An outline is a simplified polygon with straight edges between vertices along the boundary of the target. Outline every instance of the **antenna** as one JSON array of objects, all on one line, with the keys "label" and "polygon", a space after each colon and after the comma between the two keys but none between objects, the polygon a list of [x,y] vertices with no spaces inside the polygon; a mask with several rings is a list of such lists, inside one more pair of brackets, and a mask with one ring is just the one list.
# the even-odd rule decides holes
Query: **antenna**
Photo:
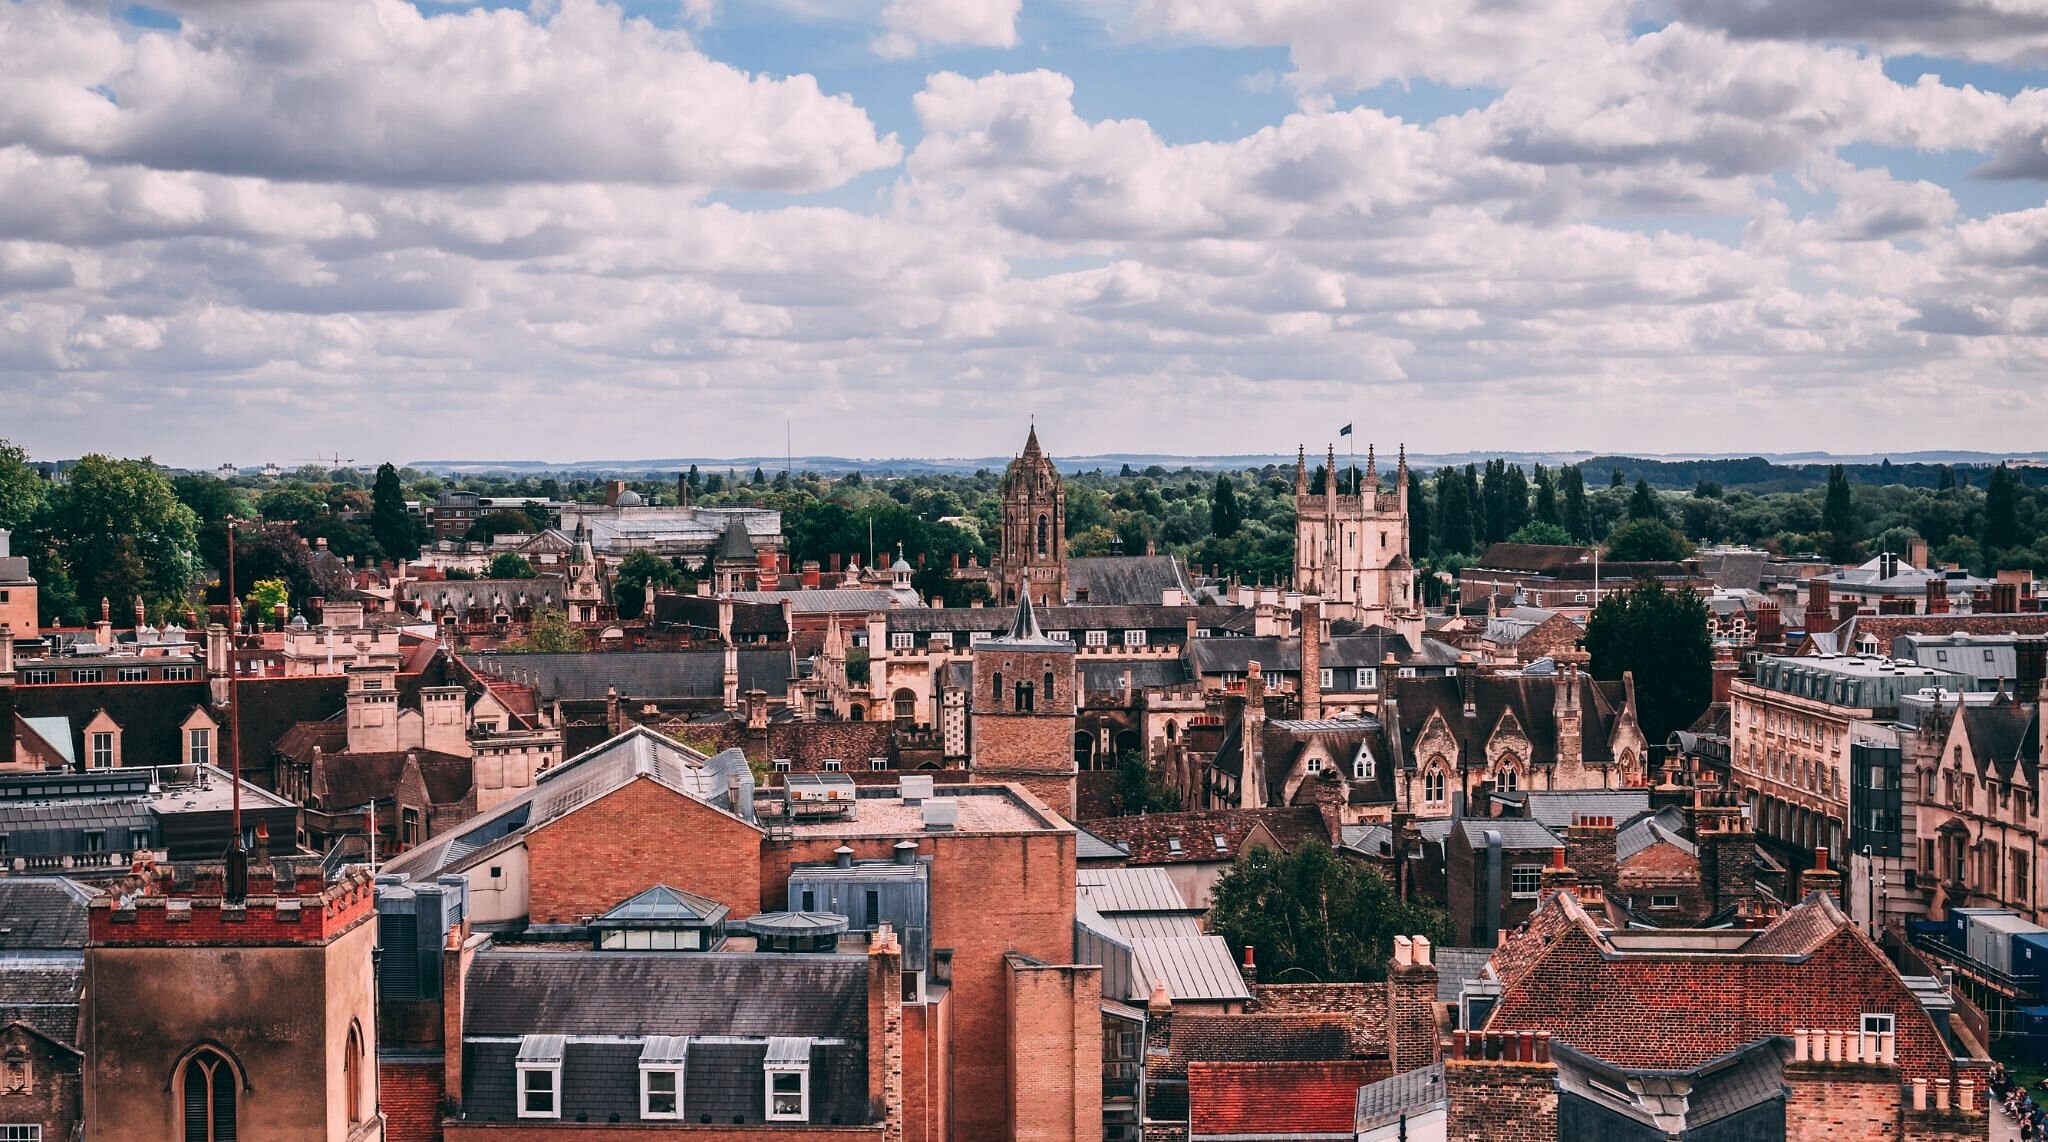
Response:
[{"label": "antenna", "polygon": [[[226,688],[229,707],[231,799],[231,837],[224,855],[226,901],[238,904],[246,900],[248,885],[248,855],[242,840],[239,704],[236,695],[238,676],[234,661],[235,631],[230,629],[228,633],[227,663],[229,667]],[[236,610],[235,551],[237,544],[237,519],[231,515],[224,520],[227,532],[226,583],[231,627]]]}]

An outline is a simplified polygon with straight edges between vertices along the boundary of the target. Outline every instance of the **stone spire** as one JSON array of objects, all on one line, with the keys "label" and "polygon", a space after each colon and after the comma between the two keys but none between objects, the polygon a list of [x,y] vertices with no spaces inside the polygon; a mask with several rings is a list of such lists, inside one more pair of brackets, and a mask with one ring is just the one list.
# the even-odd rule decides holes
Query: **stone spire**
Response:
[{"label": "stone spire", "polygon": [[1400,514],[1406,516],[1408,509],[1407,493],[1408,485],[1408,466],[1405,453],[1405,442],[1399,444],[1397,476],[1397,491]]},{"label": "stone spire", "polygon": [[1295,478],[1295,493],[1298,498],[1304,496],[1308,493],[1308,480],[1305,461],[1305,446],[1298,446],[1297,467]]},{"label": "stone spire", "polygon": [[1377,473],[1375,445],[1368,442],[1368,461],[1360,490],[1362,494],[1367,494],[1367,488],[1376,494],[1377,488]]},{"label": "stone spire", "polygon": [[1028,576],[1020,582],[1019,600],[1016,614],[1007,635],[1008,640],[1022,642],[1039,642],[1045,640],[1036,618],[1031,598]]}]

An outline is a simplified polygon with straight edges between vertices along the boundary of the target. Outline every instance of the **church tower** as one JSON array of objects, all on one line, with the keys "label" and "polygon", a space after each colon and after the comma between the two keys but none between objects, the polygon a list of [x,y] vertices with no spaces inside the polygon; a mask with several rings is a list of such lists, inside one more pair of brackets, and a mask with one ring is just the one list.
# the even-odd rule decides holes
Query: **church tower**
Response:
[{"label": "church tower", "polygon": [[1033,426],[1022,454],[1010,463],[1001,485],[1002,527],[991,579],[1000,585],[1002,605],[1016,604],[1020,585],[1027,584],[1032,597],[1042,605],[1057,606],[1065,603],[1068,586],[1065,527],[1066,493],[1060,476],[1040,445]]},{"label": "church tower", "polygon": [[1076,720],[1076,663],[1073,643],[1047,637],[1038,625],[1031,596],[1025,594],[1018,602],[1016,615],[1007,633],[975,642],[972,660],[973,689],[969,699],[969,768],[976,779],[1022,785],[1057,813],[1072,818],[1077,804],[1077,770],[1073,749]]},{"label": "church tower", "polygon": [[1327,453],[1322,487],[1312,487],[1304,449],[1298,452],[1295,480],[1296,518],[1295,587],[1305,593],[1320,596],[1326,616],[1349,618],[1364,624],[1388,626],[1408,636],[1412,645],[1419,638],[1421,608],[1410,554],[1405,445],[1401,450],[1392,492],[1381,489],[1375,450],[1369,445],[1364,467],[1351,494],[1341,494],[1347,473],[1340,470],[1333,447]]}]

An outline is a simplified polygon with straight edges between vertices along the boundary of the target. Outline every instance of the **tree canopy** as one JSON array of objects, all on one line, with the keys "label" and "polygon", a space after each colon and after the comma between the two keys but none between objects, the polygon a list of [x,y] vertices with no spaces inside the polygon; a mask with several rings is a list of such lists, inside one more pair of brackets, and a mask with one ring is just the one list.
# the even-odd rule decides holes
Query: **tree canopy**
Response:
[{"label": "tree canopy", "polygon": [[1668,589],[1658,580],[1645,576],[1629,588],[1603,598],[1590,616],[1584,640],[1594,678],[1619,681],[1626,672],[1634,675],[1640,729],[1651,747],[1661,747],[1673,731],[1689,727],[1710,703],[1712,658],[1706,601],[1689,589]]},{"label": "tree canopy", "polygon": [[1425,935],[1440,945],[1450,940],[1449,917],[1441,910],[1397,899],[1387,878],[1373,866],[1341,857],[1320,840],[1310,838],[1283,855],[1255,847],[1224,872],[1213,888],[1208,931],[1224,936],[1238,954],[1251,945],[1263,979],[1275,982],[1345,982],[1383,979],[1395,935]]}]

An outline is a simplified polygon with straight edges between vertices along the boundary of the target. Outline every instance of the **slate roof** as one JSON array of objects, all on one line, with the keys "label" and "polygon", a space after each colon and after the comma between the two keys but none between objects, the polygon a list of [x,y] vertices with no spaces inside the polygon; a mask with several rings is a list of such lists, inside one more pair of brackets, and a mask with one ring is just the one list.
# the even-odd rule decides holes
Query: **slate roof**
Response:
[{"label": "slate roof", "polygon": [[1512,571],[1543,574],[1555,574],[1575,565],[1590,554],[1591,548],[1576,546],[1521,544],[1500,542],[1490,545],[1471,569],[1479,571]]},{"label": "slate roof", "polygon": [[[83,737],[86,727],[102,710],[122,728],[122,762],[128,766],[171,766],[184,762],[181,724],[196,706],[211,710],[210,694],[202,670],[195,669],[193,681],[66,683],[13,687],[14,712],[48,729],[45,736],[59,732],[49,718],[67,722],[65,747],[75,759],[88,756]],[[243,729],[245,739],[251,732],[250,720],[245,715]],[[246,697],[249,691],[238,685],[238,693]],[[14,732],[10,719],[5,732]]]},{"label": "slate roof", "polygon": [[1143,659],[1124,661],[1083,660],[1076,664],[1083,690],[1089,694],[1114,692],[1122,689],[1125,673],[1129,674],[1132,687],[1137,690],[1151,689],[1175,686],[1190,680],[1183,659]]},{"label": "slate roof", "polygon": [[[1559,1067],[1557,1085],[1564,1098],[1560,1108],[1560,1129],[1569,1129],[1576,1117],[1571,1101],[1580,1100],[1641,1126],[1644,1140],[1698,1136],[1696,1132],[1735,1113],[1785,1097],[1783,1066],[1787,1049],[1774,1038],[1760,1040],[1684,1073],[1632,1071],[1610,1067],[1567,1046],[1554,1045],[1554,1059]],[[1609,1130],[1606,1137],[1626,1139],[1637,1135]]]},{"label": "slate roof", "polygon": [[1537,821],[1525,818],[1502,817],[1498,818],[1463,818],[1452,828],[1452,835],[1458,837],[1473,850],[1484,850],[1487,845],[1486,833],[1497,832],[1501,835],[1503,850],[1510,851],[1552,850],[1563,845],[1561,838]]},{"label": "slate roof", "polygon": [[1353,1015],[1339,1012],[1216,1014],[1175,1013],[1167,1056],[1158,1063],[1163,1076],[1184,1075],[1191,1062],[1268,1062],[1341,1060],[1351,1058],[1364,1048],[1352,1027]]},{"label": "slate roof", "polygon": [[1121,849],[1083,827],[1076,826],[1077,840],[1076,860],[1083,861],[1123,860],[1126,855]]},{"label": "slate roof", "polygon": [[410,580],[405,587],[407,597],[420,608],[430,608],[436,616],[450,612],[464,618],[471,610],[561,609],[565,582],[560,578],[548,576],[528,579]]},{"label": "slate roof", "polygon": [[[1298,635],[1197,639],[1189,645],[1187,653],[1191,664],[1198,674],[1245,673],[1251,661],[1258,661],[1262,672],[1291,673],[1301,669],[1301,641]],[[1401,635],[1377,626],[1362,634],[1330,638],[1320,648],[1322,668],[1348,670],[1360,667],[1381,668],[1388,652],[1405,662],[1412,650]],[[1349,679],[1338,679],[1346,684],[1333,687],[1340,690],[1349,689]]]},{"label": "slate roof", "polygon": [[0,953],[32,950],[83,949],[87,935],[88,903],[95,893],[76,882],[58,876],[11,876],[0,879]]},{"label": "slate roof", "polygon": [[735,602],[773,605],[779,613],[782,601],[790,602],[792,614],[831,614],[880,612],[907,606],[922,606],[913,599],[906,599],[890,589],[821,588],[812,590],[782,591],[743,591],[731,593]]},{"label": "slate roof", "polygon": [[1979,766],[1994,771],[2002,781],[2010,782],[2022,776],[2029,785],[2038,782],[2041,738],[2038,703],[2021,704],[2003,700],[1985,706],[1964,705],[1959,713],[1972,755]]},{"label": "slate roof", "polygon": [[[641,699],[723,699],[724,651],[720,648],[699,650],[465,655],[462,660],[478,673],[532,680],[543,701],[605,698],[609,689],[615,688],[620,696]],[[796,671],[790,648],[743,646],[737,650],[738,684],[740,690],[760,689],[772,694],[782,694]]]},{"label": "slate roof", "polygon": [[867,957],[829,954],[657,953],[486,949],[475,957],[467,986],[465,1036],[521,1036],[532,1033],[621,1036],[668,1035],[761,1037],[791,1035],[862,1040],[866,1037]]},{"label": "slate roof", "polygon": [[[1512,712],[1531,745],[1533,765],[1553,765],[1557,762],[1556,681],[1552,678],[1500,673],[1492,674],[1393,679],[1385,692],[1392,709],[1382,708],[1383,719],[1398,719],[1404,767],[1416,767],[1415,746],[1433,713],[1441,713],[1451,733],[1462,739],[1461,757],[1467,766],[1483,763],[1484,745],[1505,713]],[[1582,717],[1582,752],[1586,765],[1612,764],[1612,739],[1626,696],[1622,682],[1598,682],[1583,672],[1577,676]],[[1473,687],[1475,717],[1464,717],[1463,683]]]},{"label": "slate roof", "polygon": [[0,957],[0,1026],[19,1021],[60,1044],[76,1049],[79,1039],[80,1005],[84,973],[83,952]]},{"label": "slate roof", "polygon": [[719,561],[754,561],[756,557],[756,548],[750,536],[746,520],[739,516],[728,516],[713,553],[713,559]]},{"label": "slate roof", "polygon": [[1081,600],[1084,590],[1086,606],[1160,605],[1165,592],[1176,590],[1188,595],[1192,590],[1177,560],[1169,556],[1109,556],[1105,557],[1070,557],[1067,562],[1068,585],[1072,598]]},{"label": "slate roof", "polygon": [[1312,1063],[1197,1062],[1190,1065],[1188,1081],[1189,1139],[1264,1137],[1343,1140],[1354,1139],[1357,1091],[1372,1077],[1368,1066],[1359,1060]]},{"label": "slate roof", "polygon": [[1682,834],[1685,823],[1684,811],[1674,806],[1668,806],[1656,814],[1642,816],[1619,829],[1616,838],[1616,862],[1626,862],[1659,843],[1667,844],[1685,854],[1697,857],[1697,846]]},{"label": "slate roof", "polygon": [[1360,1087],[1356,1094],[1354,1131],[1363,1133],[1376,1127],[1397,1122],[1404,1116],[1413,1117],[1436,1107],[1448,1105],[1442,1063],[1412,1070]]},{"label": "slate roof", "polygon": [[1467,980],[1479,978],[1484,972],[1493,952],[1492,948],[1464,948],[1439,946],[1433,949],[1432,958],[1438,970],[1438,1003],[1454,1003],[1458,1001],[1463,983]]},{"label": "slate roof", "polygon": [[[1134,866],[1197,862],[1234,861],[1241,853],[1244,842],[1262,827],[1284,850],[1312,837],[1327,840],[1327,833],[1320,812],[1311,806],[1249,810],[1213,810],[1093,819],[1086,826],[1104,840],[1126,849]],[[1215,841],[1219,835],[1224,839],[1220,848]]]},{"label": "slate roof", "polygon": [[[1076,642],[1083,641],[1080,632],[1092,629],[1107,631],[1145,629],[1179,641],[1191,616],[1199,629],[1222,629],[1235,616],[1250,613],[1231,606],[1164,606],[1155,603],[1147,605],[1033,607],[1042,630],[1071,632]],[[901,608],[887,613],[888,628],[891,633],[967,632],[991,635],[1006,630],[1014,616],[1013,608]]]},{"label": "slate roof", "polygon": [[1615,790],[1611,791],[1531,791],[1525,794],[1528,815],[1552,830],[1567,828],[1578,816],[1605,816],[1623,822],[1648,811],[1649,799],[1647,790]]}]

